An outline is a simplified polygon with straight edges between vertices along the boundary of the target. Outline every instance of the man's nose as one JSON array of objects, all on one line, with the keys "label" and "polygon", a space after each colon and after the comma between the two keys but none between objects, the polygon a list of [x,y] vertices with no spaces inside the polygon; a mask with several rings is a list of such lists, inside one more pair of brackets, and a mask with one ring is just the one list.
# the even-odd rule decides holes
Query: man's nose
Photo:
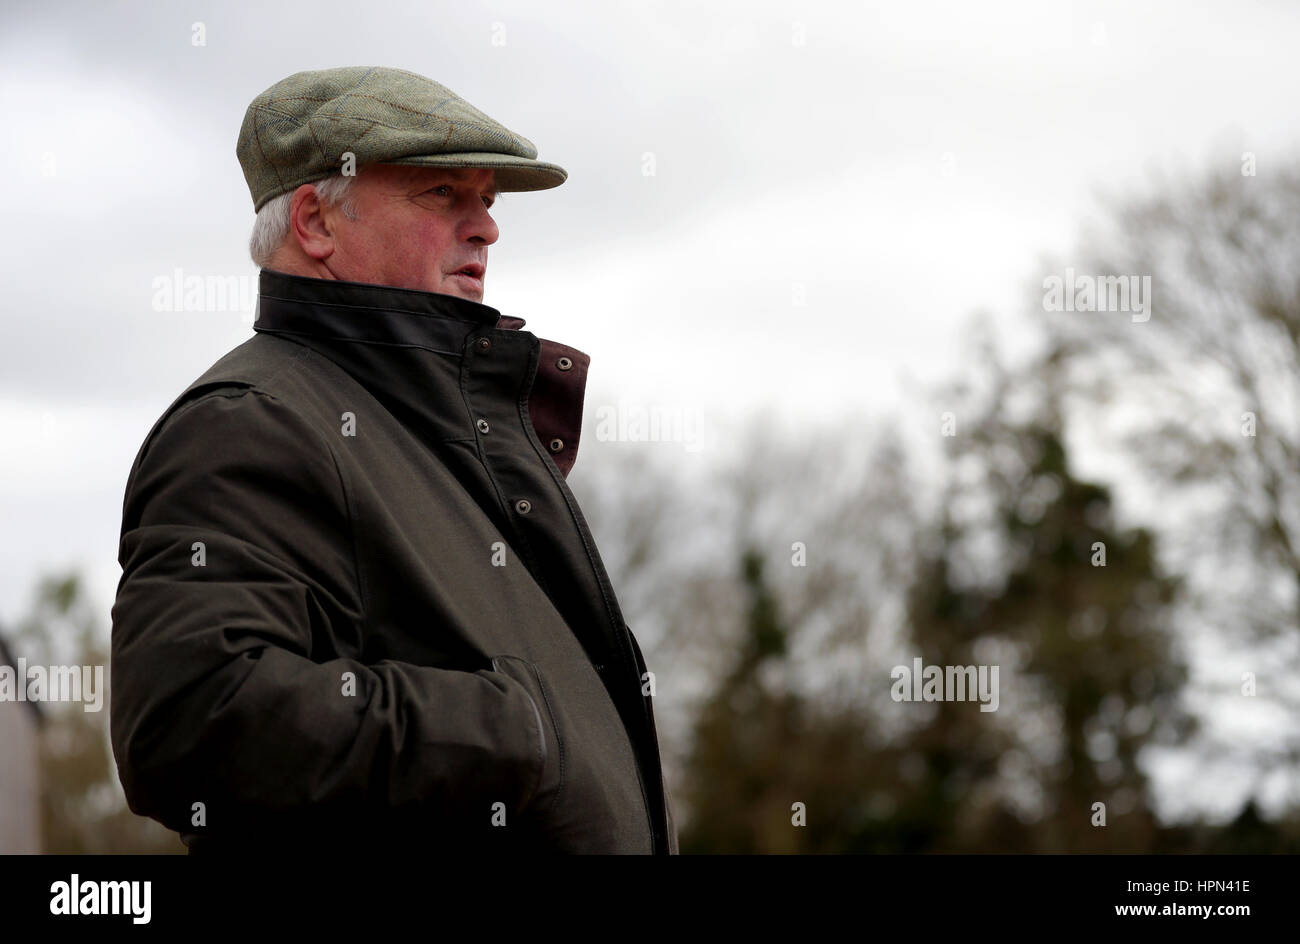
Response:
[{"label": "man's nose", "polygon": [[480,201],[476,201],[477,209],[471,211],[471,217],[467,223],[468,231],[465,238],[482,240],[485,244],[490,245],[496,242],[499,237],[499,229],[495,221],[490,214],[488,207]]}]

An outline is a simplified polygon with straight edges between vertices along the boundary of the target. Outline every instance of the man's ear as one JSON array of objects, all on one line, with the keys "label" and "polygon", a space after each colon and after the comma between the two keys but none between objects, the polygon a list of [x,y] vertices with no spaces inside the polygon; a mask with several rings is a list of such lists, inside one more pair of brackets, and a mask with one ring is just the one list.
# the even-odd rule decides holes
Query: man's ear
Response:
[{"label": "man's ear", "polygon": [[305,255],[318,261],[329,257],[335,250],[333,234],[323,212],[323,207],[312,184],[303,184],[295,190],[290,202],[289,222],[292,235]]}]

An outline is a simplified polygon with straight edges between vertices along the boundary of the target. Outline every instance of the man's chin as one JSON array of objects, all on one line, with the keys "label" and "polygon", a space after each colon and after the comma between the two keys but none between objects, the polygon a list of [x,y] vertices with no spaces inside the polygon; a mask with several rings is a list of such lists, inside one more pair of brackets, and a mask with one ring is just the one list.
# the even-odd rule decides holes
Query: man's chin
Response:
[{"label": "man's chin", "polygon": [[476,302],[481,303],[483,296],[483,284],[481,280],[458,274],[449,277],[442,282],[441,292]]}]

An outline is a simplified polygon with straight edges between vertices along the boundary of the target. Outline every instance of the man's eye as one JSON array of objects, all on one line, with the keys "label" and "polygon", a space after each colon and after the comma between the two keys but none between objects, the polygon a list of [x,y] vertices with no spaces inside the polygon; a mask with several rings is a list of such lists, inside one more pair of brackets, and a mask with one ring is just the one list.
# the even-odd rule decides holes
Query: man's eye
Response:
[{"label": "man's eye", "polygon": [[[427,194],[433,194],[442,191],[449,191],[452,189],[450,185],[439,185],[424,192]],[[486,207],[491,208],[495,202],[495,197],[485,196],[483,199]]]}]

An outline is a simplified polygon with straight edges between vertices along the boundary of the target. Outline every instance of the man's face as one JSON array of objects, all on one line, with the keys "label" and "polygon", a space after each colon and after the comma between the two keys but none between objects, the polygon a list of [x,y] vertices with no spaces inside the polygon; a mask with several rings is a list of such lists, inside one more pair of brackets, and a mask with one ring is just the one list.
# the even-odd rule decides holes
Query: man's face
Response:
[{"label": "man's face", "polygon": [[[499,229],[487,210],[495,200],[494,171],[490,168],[442,168],[379,164],[362,167],[351,187],[358,218],[350,221],[337,206],[324,211],[333,239],[333,251],[323,262],[336,279],[444,293],[482,303],[488,247],[498,239]],[[467,266],[478,267],[474,277],[461,272]]]}]

